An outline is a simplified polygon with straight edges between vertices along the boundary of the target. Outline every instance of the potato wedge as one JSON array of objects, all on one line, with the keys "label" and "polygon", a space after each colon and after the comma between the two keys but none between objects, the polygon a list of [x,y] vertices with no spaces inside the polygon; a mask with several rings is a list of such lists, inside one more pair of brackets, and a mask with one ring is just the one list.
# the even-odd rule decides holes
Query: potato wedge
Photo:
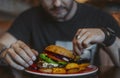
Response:
[{"label": "potato wedge", "polygon": [[78,73],[80,71],[77,67],[76,69],[71,69],[66,72],[69,74]]},{"label": "potato wedge", "polygon": [[65,74],[66,72],[65,68],[53,68],[53,72],[51,73],[56,74]]},{"label": "potato wedge", "polygon": [[52,73],[53,70],[50,68],[40,68],[38,71],[45,73]]},{"label": "potato wedge", "polygon": [[79,65],[76,63],[68,63],[65,67],[67,70],[72,69],[79,68]]}]

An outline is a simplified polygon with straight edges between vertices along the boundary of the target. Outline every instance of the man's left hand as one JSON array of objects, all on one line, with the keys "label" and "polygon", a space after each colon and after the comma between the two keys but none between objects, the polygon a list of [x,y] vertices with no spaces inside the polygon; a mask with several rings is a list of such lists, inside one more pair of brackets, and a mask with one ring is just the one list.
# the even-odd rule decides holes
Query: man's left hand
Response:
[{"label": "man's left hand", "polygon": [[80,55],[83,49],[88,47],[92,44],[98,43],[102,43],[103,42],[105,38],[105,34],[104,33],[101,29],[95,28],[85,28],[83,29],[78,29],[78,30],[75,35],[73,41],[73,48],[75,53]]}]

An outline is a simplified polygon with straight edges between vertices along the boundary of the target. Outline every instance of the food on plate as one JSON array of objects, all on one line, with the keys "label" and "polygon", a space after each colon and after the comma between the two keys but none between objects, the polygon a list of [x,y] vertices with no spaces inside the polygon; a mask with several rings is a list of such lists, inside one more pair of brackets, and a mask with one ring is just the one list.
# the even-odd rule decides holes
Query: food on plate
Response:
[{"label": "food on plate", "polygon": [[[39,54],[38,60],[36,64],[36,67],[35,69],[37,69],[37,71],[44,73],[60,74],[73,73],[77,73],[81,71],[87,69],[85,68],[89,66],[88,62],[87,64],[84,63],[83,65],[81,62],[77,62],[80,58],[77,57],[79,56],[76,56],[70,51],[63,47],[54,45],[49,45],[51,46],[47,46],[41,54]],[[33,66],[30,66],[34,68],[35,66],[34,64]]]},{"label": "food on plate", "polygon": [[[39,56],[39,60],[37,64],[38,68],[52,68],[50,69],[54,68],[58,68],[56,67],[62,68],[63,67],[73,59],[74,59],[74,56],[71,51],[68,50],[62,47],[54,45],[49,45],[51,46],[46,47],[43,52],[43,54],[42,52]],[[60,68],[59,70],[61,70]]]},{"label": "food on plate", "polygon": [[51,46],[46,47],[44,51],[42,51],[44,52],[39,55],[39,62],[37,64],[39,68],[48,68],[59,67],[63,67],[69,62],[73,59],[74,59],[74,55],[72,54],[73,53],[68,50],[62,47],[54,45],[49,45]]},{"label": "food on plate", "polygon": [[51,73],[53,70],[50,68],[41,68],[37,70],[39,71],[49,73]]},{"label": "food on plate", "polygon": [[66,72],[67,71],[63,68],[53,68],[53,72],[51,73],[56,74],[65,74]]},{"label": "food on plate", "polygon": [[70,69],[66,71],[68,72],[67,73],[71,74],[80,72],[80,70],[78,69]]},{"label": "food on plate", "polygon": [[79,68],[79,65],[76,63],[69,63],[64,67],[68,70],[71,69],[75,69]]},{"label": "food on plate", "polygon": [[85,68],[91,64],[88,63],[81,63],[83,64],[79,64],[79,70],[81,71],[87,69]]}]

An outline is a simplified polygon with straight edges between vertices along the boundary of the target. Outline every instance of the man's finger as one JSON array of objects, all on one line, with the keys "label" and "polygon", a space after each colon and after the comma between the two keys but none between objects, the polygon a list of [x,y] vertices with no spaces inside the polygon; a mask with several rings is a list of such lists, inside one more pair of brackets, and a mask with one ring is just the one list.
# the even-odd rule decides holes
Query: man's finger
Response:
[{"label": "man's finger", "polygon": [[26,54],[24,50],[18,47],[17,47],[14,49],[16,53],[20,55],[20,57],[21,57],[30,65],[34,64],[33,63],[33,60],[27,55],[29,54]]},{"label": "man's finger", "polygon": [[17,41],[18,45],[19,43],[19,47],[21,47],[32,59],[34,62],[36,60],[36,56],[35,55],[32,51],[25,43],[21,41]]},{"label": "man's finger", "polygon": [[10,57],[7,53],[5,58],[8,64],[12,67],[19,70],[24,70],[24,67],[21,66],[14,62],[11,57]]},{"label": "man's finger", "polygon": [[81,53],[80,49],[79,49],[77,44],[73,41],[73,51],[75,55],[80,55]]},{"label": "man's finger", "polygon": [[13,44],[12,47],[16,53],[26,61],[29,65],[33,64],[33,60],[31,58],[23,49],[19,47],[19,44],[15,43],[17,44]]},{"label": "man's finger", "polygon": [[37,56],[38,56],[38,52],[34,49],[31,49],[33,53]]},{"label": "man's finger", "polygon": [[8,52],[9,54],[12,58],[14,60],[19,64],[25,67],[29,67],[28,63],[26,62],[17,54],[15,52],[11,47],[9,50],[8,48]]},{"label": "man's finger", "polygon": [[78,34],[77,39],[79,39],[88,31],[86,29],[82,29]]},{"label": "man's finger", "polygon": [[89,36],[82,42],[84,43],[82,43],[85,48],[89,47],[90,46],[93,39],[91,36]]},{"label": "man's finger", "polygon": [[84,41],[88,38],[89,34],[90,33],[85,32],[87,33],[84,33],[83,37],[82,35],[81,38],[77,39],[78,48],[79,46],[81,50],[82,47],[82,49],[85,48],[84,43]]}]

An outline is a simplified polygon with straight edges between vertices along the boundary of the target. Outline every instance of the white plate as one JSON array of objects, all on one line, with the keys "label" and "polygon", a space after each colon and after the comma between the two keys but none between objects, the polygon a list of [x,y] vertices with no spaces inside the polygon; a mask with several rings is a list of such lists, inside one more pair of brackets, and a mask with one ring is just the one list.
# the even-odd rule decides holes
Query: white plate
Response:
[{"label": "white plate", "polygon": [[71,74],[50,74],[46,73],[34,72],[29,70],[25,70],[26,72],[36,75],[44,76],[55,77],[69,77],[80,76],[89,75],[97,72],[98,70],[98,68],[96,66],[92,65],[91,65],[88,67],[92,69],[88,70],[86,68],[86,70],[79,73]]}]

